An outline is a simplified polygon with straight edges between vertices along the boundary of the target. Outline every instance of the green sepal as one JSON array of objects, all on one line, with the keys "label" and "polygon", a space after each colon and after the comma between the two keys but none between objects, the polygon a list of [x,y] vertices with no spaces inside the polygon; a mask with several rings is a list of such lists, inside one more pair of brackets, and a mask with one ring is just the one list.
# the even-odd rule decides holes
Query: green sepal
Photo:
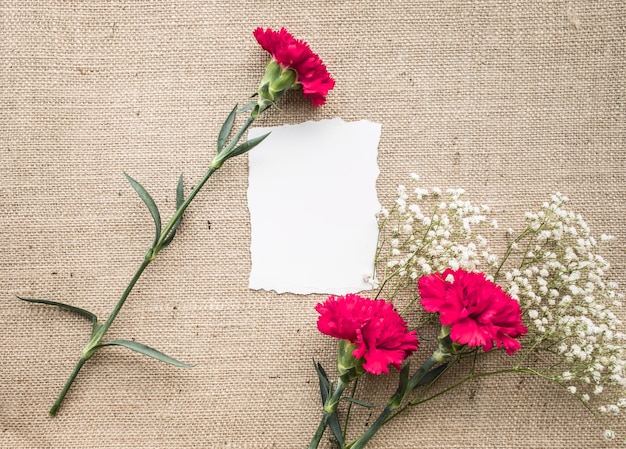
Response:
[{"label": "green sepal", "polygon": [[233,151],[228,154],[228,158],[234,157],[240,155],[249,151],[262,142],[266,138],[271,134],[267,133],[263,135],[249,140],[236,147]]},{"label": "green sepal", "polygon": [[124,173],[124,174],[131,185],[145,204],[149,210],[154,220],[156,229],[154,243],[153,241],[153,246],[157,243],[160,237],[161,229],[161,220],[159,212],[157,207],[154,201],[144,187],[128,175],[129,174]]},{"label": "green sepal", "polygon": [[238,105],[236,105],[229,114],[227,118],[223,124],[219,133],[217,143],[217,147],[218,153],[221,152],[225,145],[228,137],[230,135],[237,112]]},{"label": "green sepal", "polygon": [[31,298],[27,298],[16,296],[20,300],[28,302],[56,306],[65,309],[69,310],[82,315],[91,320],[94,327],[94,329],[97,324],[97,316],[91,312],[87,311],[87,310],[70,305],[58,302],[40,299]]},{"label": "green sepal", "polygon": [[185,368],[193,367],[193,365],[186,364],[175,359],[159,351],[137,342],[124,340],[114,340],[99,345],[94,348],[96,350],[106,346],[121,346],[155,359],[178,367]]},{"label": "green sepal", "polygon": [[[176,206],[177,210],[181,207],[184,202],[183,174],[181,172],[178,182],[176,194]],[[166,248],[171,242],[175,236],[177,230],[182,220],[182,214],[175,222],[170,232],[167,237],[162,244],[162,248]]]},{"label": "green sepal", "polygon": [[422,377],[423,378],[416,384],[416,388],[417,387],[428,384],[434,380],[447,369],[447,363],[438,366],[432,369]]},{"label": "green sepal", "polygon": [[371,408],[375,407],[375,405],[350,397],[342,397],[341,400],[344,400],[355,404],[366,408]]},{"label": "green sepal", "polygon": [[237,111],[237,113],[242,113],[246,112],[250,110],[255,107],[257,103],[256,101],[252,101]]},{"label": "green sepal", "polygon": [[259,94],[263,100],[269,98],[270,94],[269,93],[269,83],[266,82],[261,85],[259,90]]}]

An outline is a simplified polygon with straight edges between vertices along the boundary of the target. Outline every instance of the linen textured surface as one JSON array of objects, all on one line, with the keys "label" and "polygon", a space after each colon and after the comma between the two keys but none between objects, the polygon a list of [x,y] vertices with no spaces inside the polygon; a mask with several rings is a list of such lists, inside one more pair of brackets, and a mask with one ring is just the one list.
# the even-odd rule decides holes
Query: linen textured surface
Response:
[{"label": "linen textured surface", "polygon": [[[324,295],[301,296],[248,290],[250,225],[246,201],[247,156],[227,161],[187,210],[177,238],[146,271],[106,337],[139,341],[196,366],[188,370],[174,368],[119,348],[101,350],[85,365],[55,419],[47,413],[87,341],[90,324],[81,317],[50,307],[19,302],[15,294],[67,302],[106,318],[140,262],[153,237],[151,217],[122,174],[126,172],[148,189],[166,217],[174,211],[176,179],[183,171],[187,190],[200,179],[213,155],[219,127],[236,101],[242,105],[258,86],[268,57],[251,36],[257,26],[287,29],[321,56],[337,83],[324,107],[315,109],[296,92],[258,123],[258,127],[340,117],[347,121],[366,119],[382,124],[377,188],[383,206],[393,201],[396,187],[416,171],[425,187],[464,187],[473,202],[490,204],[501,226],[491,246],[504,248],[506,228],[520,229],[525,211],[534,211],[557,190],[571,197],[570,208],[582,213],[596,234],[613,234],[617,240],[604,254],[613,264],[612,278],[626,287],[626,6],[621,1],[488,2],[341,1],[243,2],[225,1],[1,1],[0,5],[0,236],[0,447],[133,448],[145,447],[304,448],[318,425],[321,407],[312,356],[334,373],[335,342],[317,332],[314,306]],[[510,376],[471,382],[387,425],[369,445],[373,448],[604,448],[603,429],[570,394],[534,378]],[[361,383],[358,398],[381,405],[395,388],[397,372]],[[359,433],[370,420],[369,411],[360,411],[353,424]]]}]

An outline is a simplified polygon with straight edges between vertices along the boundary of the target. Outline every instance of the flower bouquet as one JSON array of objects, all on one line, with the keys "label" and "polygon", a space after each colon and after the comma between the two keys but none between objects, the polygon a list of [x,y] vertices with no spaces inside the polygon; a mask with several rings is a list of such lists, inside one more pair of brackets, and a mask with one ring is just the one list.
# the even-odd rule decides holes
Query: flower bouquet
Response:
[{"label": "flower bouquet", "polygon": [[[330,428],[331,439],[338,448],[362,449],[385,424],[412,409],[455,389],[465,383],[482,377],[509,374],[538,377],[571,393],[606,426],[605,439],[616,438],[609,422],[626,408],[626,354],[623,346],[626,336],[620,329],[621,322],[612,309],[621,306],[623,295],[617,292],[617,285],[607,279],[608,263],[597,251],[612,238],[604,235],[596,241],[582,217],[566,209],[567,198],[557,193],[535,213],[526,213],[526,227],[518,233],[508,230],[509,245],[501,257],[492,251],[486,237],[498,227],[496,221],[488,219],[489,207],[475,206],[465,199],[463,190],[425,189],[418,185],[419,176],[412,175],[413,187],[399,186],[395,205],[379,213],[379,239],[375,264],[376,276],[369,279],[375,292],[370,299],[353,294],[340,297],[332,296],[315,307],[319,315],[317,326],[320,332],[338,339],[337,380],[334,384],[320,363],[315,363],[323,406],[322,419],[308,448],[318,447],[326,428]],[[389,365],[400,370],[397,388],[379,412],[376,420],[360,435],[352,435],[349,426],[353,406],[376,407],[355,397],[357,384],[369,376],[389,373]],[[507,355],[489,363],[484,363],[483,357],[493,356],[502,348]],[[415,363],[422,363],[418,370],[411,367]]]}]

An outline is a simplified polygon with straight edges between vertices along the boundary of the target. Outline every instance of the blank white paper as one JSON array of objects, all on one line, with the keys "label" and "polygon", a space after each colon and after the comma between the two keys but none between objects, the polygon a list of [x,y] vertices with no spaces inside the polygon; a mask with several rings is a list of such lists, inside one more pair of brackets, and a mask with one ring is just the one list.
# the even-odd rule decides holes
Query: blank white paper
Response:
[{"label": "blank white paper", "polygon": [[249,131],[248,138],[254,138],[271,131],[271,135],[249,153],[249,186],[247,194],[251,221],[251,258],[252,262],[249,284],[250,289],[274,290],[279,293],[289,292],[299,294],[320,293],[340,295],[372,288],[365,279],[372,276],[378,231],[376,214],[380,209],[376,191],[376,181],[378,176],[377,153],[382,125],[368,121],[348,122],[336,119],[267,128],[254,128]]}]

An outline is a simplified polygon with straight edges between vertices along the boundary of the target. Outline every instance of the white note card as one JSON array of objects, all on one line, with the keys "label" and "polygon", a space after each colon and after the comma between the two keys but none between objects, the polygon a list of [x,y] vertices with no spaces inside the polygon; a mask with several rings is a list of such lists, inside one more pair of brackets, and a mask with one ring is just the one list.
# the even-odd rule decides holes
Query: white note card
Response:
[{"label": "white note card", "polygon": [[376,191],[376,181],[378,176],[377,153],[382,125],[368,121],[346,122],[339,118],[328,120],[267,128],[252,128],[247,137],[254,138],[271,131],[269,136],[249,153],[249,186],[247,194],[251,221],[251,271],[249,281],[249,288],[301,294],[317,293],[338,294],[354,293],[371,288],[364,278],[372,276],[378,231],[376,214],[380,209]]}]

